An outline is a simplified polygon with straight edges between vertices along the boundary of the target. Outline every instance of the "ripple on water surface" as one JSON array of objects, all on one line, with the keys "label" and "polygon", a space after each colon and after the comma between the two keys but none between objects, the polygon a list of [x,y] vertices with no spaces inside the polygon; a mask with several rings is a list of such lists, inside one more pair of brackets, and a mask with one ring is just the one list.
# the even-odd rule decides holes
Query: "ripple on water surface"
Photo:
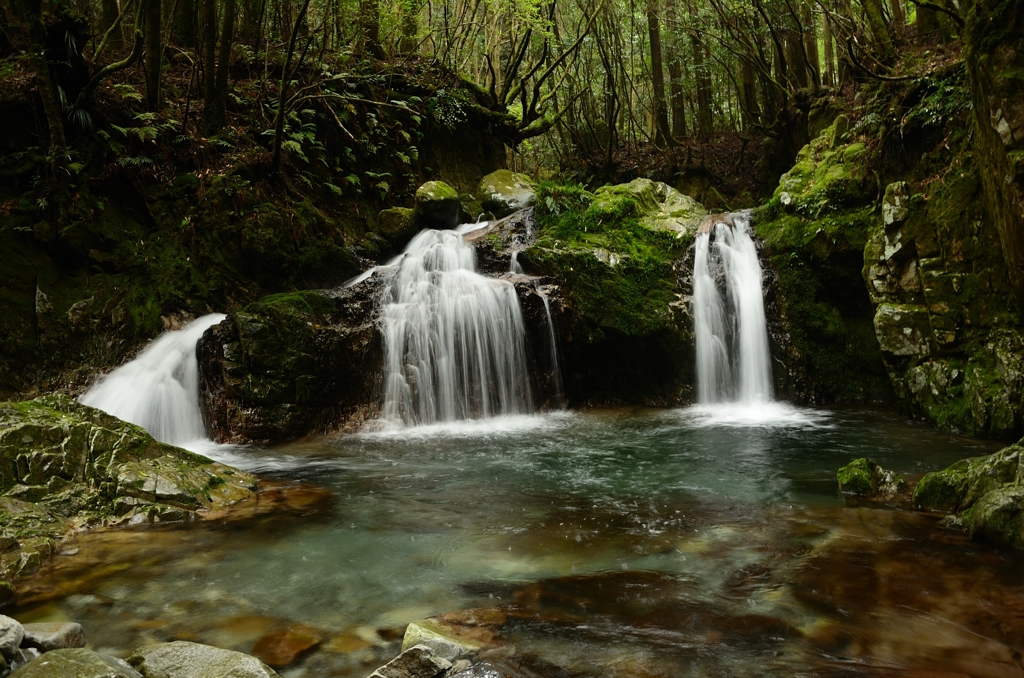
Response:
[{"label": "ripple on water surface", "polygon": [[878,506],[847,506],[836,494],[834,470],[857,456],[870,456],[886,467],[914,476],[994,447],[943,435],[875,411],[783,409],[767,424],[758,413],[692,408],[672,411],[636,409],[540,415],[402,431],[384,430],[319,438],[271,448],[221,447],[199,450],[223,461],[258,471],[277,483],[278,511],[230,523],[98,532],[78,536],[75,557],[60,556],[29,581],[17,614],[30,619],[80,618],[94,646],[125,650],[156,640],[188,638],[250,652],[268,634],[285,634],[294,626],[323,640],[299,665],[310,675],[361,675],[394,650],[404,624],[421,617],[466,608],[495,608],[494,632],[510,641],[530,669],[544,676],[552,664],[578,675],[896,675],[940,669],[970,675],[1024,675],[1018,651],[1024,647],[1024,558],[972,543],[960,533],[940,530],[935,517]]}]

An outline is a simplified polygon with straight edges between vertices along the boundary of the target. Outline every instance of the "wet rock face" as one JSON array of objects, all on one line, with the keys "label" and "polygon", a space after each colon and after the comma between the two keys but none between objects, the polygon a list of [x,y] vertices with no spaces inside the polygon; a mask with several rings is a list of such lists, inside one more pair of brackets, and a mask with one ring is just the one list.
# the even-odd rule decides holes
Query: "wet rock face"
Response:
[{"label": "wet rock face", "polygon": [[201,405],[208,431],[219,441],[279,441],[356,424],[377,414],[382,346],[375,324],[384,275],[376,274],[356,285],[332,291],[311,291],[271,296],[248,306],[206,332],[197,345],[200,375]]},{"label": "wet rock face", "polygon": [[874,328],[894,390],[914,413],[919,413],[946,429],[994,437],[1019,436],[1024,405],[1024,384],[1020,354],[1024,344],[996,232],[986,227],[980,186],[972,171],[951,173],[929,188],[929,195],[914,192],[909,184],[900,181],[888,185],[882,202],[882,216],[872,225],[864,251],[864,277],[875,312]]},{"label": "wet rock face", "polygon": [[52,553],[55,541],[74,526],[99,523],[173,521],[194,519],[197,511],[218,510],[254,496],[255,477],[195,454],[154,440],[142,429],[63,396],[46,396],[32,401],[0,404],[0,574],[4,578],[33,571]]},{"label": "wet rock face", "polygon": [[962,460],[943,470],[925,475],[915,488],[912,501],[918,509],[951,513],[955,515],[953,523],[963,526],[973,538],[1024,548],[1024,440],[994,454]]}]

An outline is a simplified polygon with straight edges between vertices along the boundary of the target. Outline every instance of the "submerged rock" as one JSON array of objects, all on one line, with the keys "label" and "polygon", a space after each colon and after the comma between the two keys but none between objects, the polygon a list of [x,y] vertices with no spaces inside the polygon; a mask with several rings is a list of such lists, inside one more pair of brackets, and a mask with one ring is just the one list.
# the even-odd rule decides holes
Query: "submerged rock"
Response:
[{"label": "submerged rock", "polygon": [[278,674],[258,659],[242,653],[186,641],[177,641],[144,647],[137,650],[129,657],[128,663],[140,672],[144,678],[278,678]]},{"label": "submerged rock", "polygon": [[846,494],[869,498],[889,498],[906,489],[906,483],[902,475],[882,468],[872,460],[864,458],[860,458],[839,469],[836,476],[840,492]]},{"label": "submerged rock", "polygon": [[913,492],[913,504],[919,509],[952,513],[957,517],[949,523],[964,527],[972,537],[1024,548],[1024,448],[1021,441],[994,454],[962,460],[941,471],[925,474]]},{"label": "submerged rock", "polygon": [[46,396],[21,403],[0,403],[0,522],[9,533],[0,558],[0,574],[5,578],[37,569],[53,550],[55,541],[76,526],[136,520],[191,519],[198,512],[224,509],[255,494],[255,477],[191,452],[156,441],[141,428],[63,396]]}]

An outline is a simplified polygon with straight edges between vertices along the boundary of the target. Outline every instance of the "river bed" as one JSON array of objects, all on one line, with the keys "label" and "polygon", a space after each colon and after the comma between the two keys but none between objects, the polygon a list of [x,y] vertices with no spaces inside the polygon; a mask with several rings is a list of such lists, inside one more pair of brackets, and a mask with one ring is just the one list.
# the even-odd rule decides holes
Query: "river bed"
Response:
[{"label": "river bed", "polygon": [[259,641],[289,628],[305,629],[320,640],[281,676],[364,676],[397,652],[405,624],[433,615],[472,608],[493,610],[491,634],[504,645],[490,655],[511,662],[525,676],[793,676],[1024,675],[1024,552],[981,545],[939,525],[939,517],[878,504],[848,502],[836,494],[835,469],[863,455],[912,479],[964,457],[990,453],[1000,445],[945,435],[878,410],[820,411],[765,404],[754,408],[627,409],[556,413],[310,439],[278,447],[210,448],[207,453],[289,488],[285,509],[241,520],[96,531],[79,535],[37,574],[20,582],[21,606],[10,614],[24,621],[73,619],[84,624],[91,648],[122,655],[145,643],[184,639],[250,652]]}]

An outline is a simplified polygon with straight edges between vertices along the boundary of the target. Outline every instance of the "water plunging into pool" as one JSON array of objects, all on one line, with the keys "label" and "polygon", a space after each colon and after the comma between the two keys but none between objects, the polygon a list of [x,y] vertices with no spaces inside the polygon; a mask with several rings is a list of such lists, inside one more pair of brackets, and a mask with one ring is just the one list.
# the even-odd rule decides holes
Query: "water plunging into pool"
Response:
[{"label": "water plunging into pool", "polygon": [[746,405],[762,405],[772,401],[772,383],[769,348],[761,282],[761,270],[755,246],[749,232],[749,221],[744,215],[731,215],[731,224],[720,221],[713,223],[709,231],[697,235],[694,268],[693,306],[695,322],[698,402],[702,405],[730,402]]},{"label": "water plunging into pool", "polygon": [[207,438],[199,403],[198,363],[195,352],[196,343],[205,331],[225,318],[224,314],[209,314],[199,318],[177,331],[168,332],[158,338],[136,358],[99,379],[91,389],[79,398],[82,403],[105,411],[121,419],[141,426],[156,439],[170,444],[183,445]]},{"label": "water plunging into pool", "polygon": [[385,348],[383,420],[395,423],[418,425],[532,412],[534,408],[530,387],[524,322],[514,286],[510,281],[486,277],[475,271],[475,250],[462,238],[462,233],[477,226],[468,224],[457,231],[424,230],[411,241],[398,261],[396,275],[384,294],[382,315]]}]

